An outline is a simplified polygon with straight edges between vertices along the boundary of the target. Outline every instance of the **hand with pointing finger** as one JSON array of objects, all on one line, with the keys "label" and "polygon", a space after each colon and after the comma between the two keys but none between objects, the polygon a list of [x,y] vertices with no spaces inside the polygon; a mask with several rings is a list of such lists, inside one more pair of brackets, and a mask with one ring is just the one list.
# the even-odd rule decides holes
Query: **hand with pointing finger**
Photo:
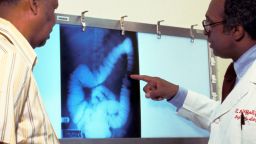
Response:
[{"label": "hand with pointing finger", "polygon": [[158,77],[153,77],[145,75],[140,75],[134,74],[129,76],[132,77],[130,78],[137,80],[141,80],[147,82],[143,89],[146,94],[147,99],[148,98],[150,98],[153,100],[157,100],[170,99],[174,96],[175,96],[178,91],[179,87],[180,86],[171,83],[165,80]]}]

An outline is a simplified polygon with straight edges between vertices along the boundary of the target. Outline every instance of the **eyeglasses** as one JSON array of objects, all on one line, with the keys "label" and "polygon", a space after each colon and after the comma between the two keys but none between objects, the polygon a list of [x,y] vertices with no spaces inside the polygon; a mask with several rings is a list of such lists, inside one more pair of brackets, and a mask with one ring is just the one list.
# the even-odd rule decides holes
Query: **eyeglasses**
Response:
[{"label": "eyeglasses", "polygon": [[217,25],[222,24],[226,21],[225,20],[217,22],[210,23],[209,21],[205,20],[204,21],[203,19],[202,24],[204,28],[204,30],[206,34],[210,33],[210,31],[212,27]]}]

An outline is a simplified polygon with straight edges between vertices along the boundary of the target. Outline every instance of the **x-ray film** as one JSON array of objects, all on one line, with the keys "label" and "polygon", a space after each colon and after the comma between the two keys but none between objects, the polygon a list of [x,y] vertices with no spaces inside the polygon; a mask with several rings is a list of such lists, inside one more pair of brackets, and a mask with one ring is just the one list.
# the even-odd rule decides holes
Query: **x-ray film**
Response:
[{"label": "x-ray film", "polygon": [[101,28],[87,28],[85,32],[82,31],[80,26],[68,25],[61,25],[60,28],[61,54],[61,96],[62,130],[62,134],[63,138],[105,138],[128,137],[140,137],[141,133],[140,118],[140,101],[139,82],[129,78],[130,73],[139,73],[138,56],[138,46],[137,37],[135,32],[126,32],[125,36],[122,36],[118,30],[114,30]]}]

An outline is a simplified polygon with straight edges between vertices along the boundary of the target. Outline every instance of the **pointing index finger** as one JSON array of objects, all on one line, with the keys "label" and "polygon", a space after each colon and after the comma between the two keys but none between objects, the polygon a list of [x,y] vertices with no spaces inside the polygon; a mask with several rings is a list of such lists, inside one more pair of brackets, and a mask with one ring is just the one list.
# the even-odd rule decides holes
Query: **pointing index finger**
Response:
[{"label": "pointing index finger", "polygon": [[152,77],[144,75],[141,75],[133,74],[129,76],[132,77],[130,78],[137,80],[141,80],[147,82],[148,82],[152,81]]}]

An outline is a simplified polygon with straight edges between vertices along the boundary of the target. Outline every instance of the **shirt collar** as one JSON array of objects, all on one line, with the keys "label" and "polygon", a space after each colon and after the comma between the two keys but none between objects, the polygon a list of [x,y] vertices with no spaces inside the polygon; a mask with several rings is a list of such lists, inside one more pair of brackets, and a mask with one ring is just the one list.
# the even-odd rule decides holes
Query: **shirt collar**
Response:
[{"label": "shirt collar", "polygon": [[8,38],[15,46],[24,56],[31,65],[33,67],[37,60],[37,56],[34,50],[31,46],[27,40],[17,29],[13,24],[8,21],[4,19],[0,18],[0,32],[4,34],[4,35],[8,37]]},{"label": "shirt collar", "polygon": [[253,62],[256,58],[256,45],[255,45],[252,47],[243,54],[234,64],[234,68],[236,72],[238,80],[239,79],[246,73],[246,72],[252,64]]}]

